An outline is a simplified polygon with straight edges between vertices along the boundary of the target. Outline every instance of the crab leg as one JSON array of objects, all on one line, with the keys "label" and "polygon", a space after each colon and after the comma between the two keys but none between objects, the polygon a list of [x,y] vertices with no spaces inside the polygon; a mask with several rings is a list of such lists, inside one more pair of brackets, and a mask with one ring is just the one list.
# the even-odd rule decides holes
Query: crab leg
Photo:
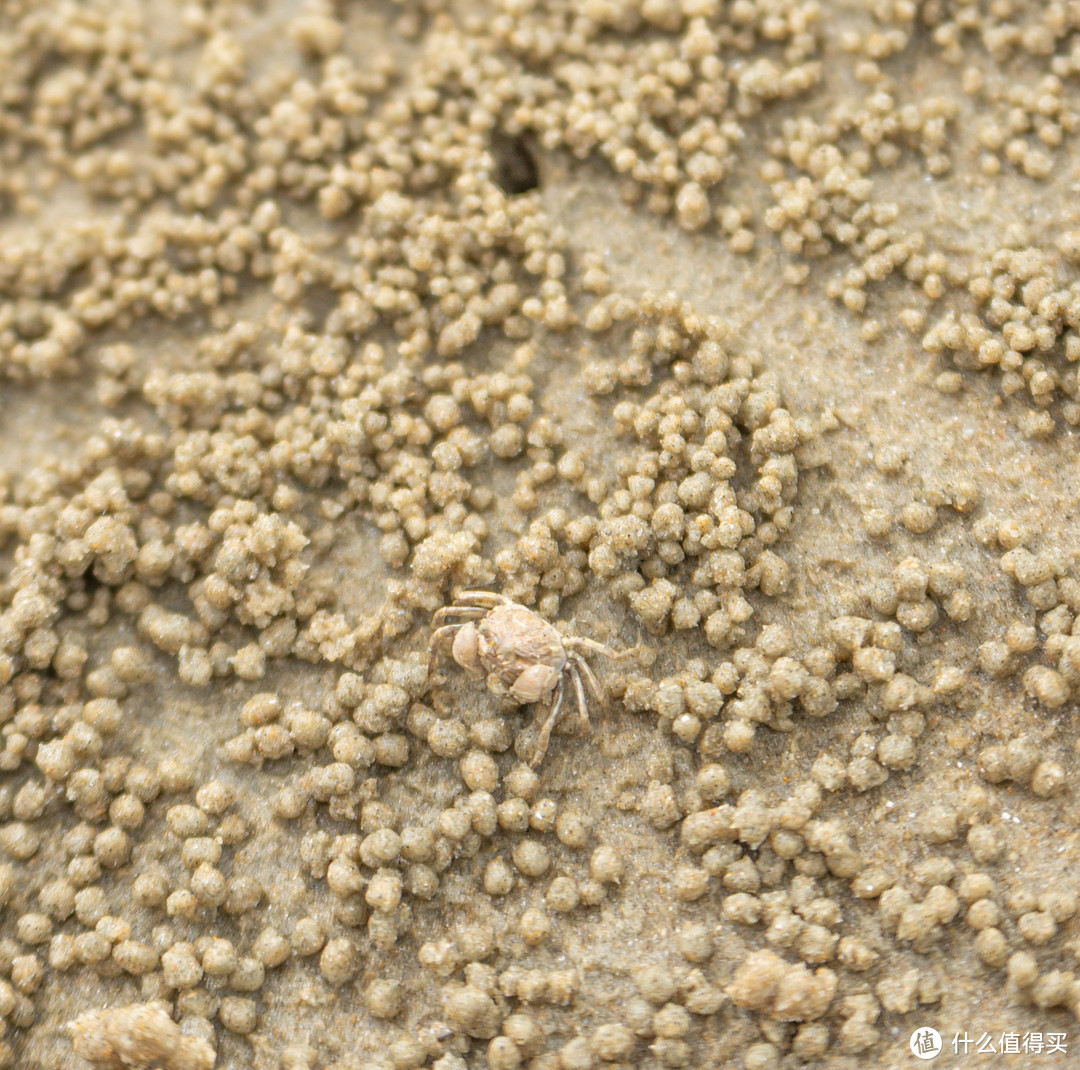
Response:
[{"label": "crab leg", "polygon": [[578,707],[580,730],[582,734],[589,732],[591,727],[589,721],[587,701],[579,667],[587,668],[584,663],[576,659],[570,663],[570,674],[574,683]]},{"label": "crab leg", "polygon": [[438,628],[442,626],[444,621],[453,616],[459,616],[469,619],[478,619],[486,615],[489,610],[476,606],[447,606],[436,611],[432,618],[432,626]]},{"label": "crab leg", "polygon": [[610,647],[597,641],[587,638],[575,636],[563,637],[563,642],[566,647],[585,649],[602,655],[611,660],[623,660],[631,655],[632,650],[617,651]]},{"label": "crab leg", "polygon": [[484,606],[489,608],[510,603],[510,599],[495,592],[471,589],[467,589],[455,592],[455,602],[474,603],[474,608]]},{"label": "crab leg", "polygon": [[530,763],[534,768],[540,765],[546,753],[552,731],[557,720],[562,705],[564,694],[564,680],[560,677],[550,712],[541,728],[535,755]]},{"label": "crab leg", "polygon": [[575,655],[573,659],[573,663],[575,667],[579,667],[584,674],[587,683],[603,707],[607,707],[607,693],[605,689],[591,669],[587,662],[583,659]]},{"label": "crab leg", "polygon": [[430,677],[436,668],[441,651],[441,644],[447,639],[454,635],[462,628],[464,624],[451,624],[438,627],[433,633],[431,639],[431,652],[429,661],[428,676]]}]

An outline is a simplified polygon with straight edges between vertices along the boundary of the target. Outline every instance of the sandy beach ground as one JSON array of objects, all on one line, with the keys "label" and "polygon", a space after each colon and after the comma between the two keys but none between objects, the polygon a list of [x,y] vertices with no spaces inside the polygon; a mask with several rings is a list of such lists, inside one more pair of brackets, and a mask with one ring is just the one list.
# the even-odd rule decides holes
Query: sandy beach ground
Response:
[{"label": "sandy beach ground", "polygon": [[[912,1038],[940,1034],[940,1067],[1065,1067],[1080,1057],[1077,729],[1080,666],[1078,97],[1080,8],[1019,0],[631,0],[329,3],[7,2],[0,21],[0,1067],[321,1070],[913,1067]],[[432,616],[465,589],[500,593],[556,627],[537,704],[514,684],[537,658],[526,634],[509,640],[487,600],[432,652]],[[626,655],[583,650],[588,733],[582,730],[572,636]],[[540,761],[540,727],[557,692],[565,710]]]}]

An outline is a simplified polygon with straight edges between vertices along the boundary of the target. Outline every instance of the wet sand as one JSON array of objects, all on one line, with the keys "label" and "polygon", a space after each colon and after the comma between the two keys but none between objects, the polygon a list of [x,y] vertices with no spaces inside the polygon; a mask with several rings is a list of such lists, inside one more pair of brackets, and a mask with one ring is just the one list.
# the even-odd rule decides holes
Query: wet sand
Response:
[{"label": "wet sand", "polygon": [[[936,1066],[1066,1066],[1076,1053],[1076,701],[1080,688],[1076,427],[1080,426],[1075,24],[1064,5],[667,0],[546,4],[8,4],[0,16],[0,895],[0,1066],[398,1070],[912,1066],[909,1038],[930,1026],[943,1037]],[[490,657],[470,676],[447,645],[430,676],[431,616],[468,588],[501,592],[561,630],[631,654],[587,659],[609,697],[587,694],[591,733],[580,734],[574,678],[546,755],[535,763],[547,707],[502,695],[517,671]]]}]

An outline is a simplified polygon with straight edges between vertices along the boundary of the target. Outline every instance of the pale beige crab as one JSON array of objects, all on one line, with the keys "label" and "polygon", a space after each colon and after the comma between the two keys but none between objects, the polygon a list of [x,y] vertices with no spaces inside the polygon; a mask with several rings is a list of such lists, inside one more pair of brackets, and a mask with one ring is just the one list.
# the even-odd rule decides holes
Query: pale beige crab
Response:
[{"label": "pale beige crab", "polygon": [[508,696],[521,705],[537,702],[554,692],[549,714],[541,727],[536,751],[530,763],[534,768],[542,762],[560,712],[568,679],[574,686],[582,732],[589,729],[588,704],[582,677],[602,704],[605,700],[604,690],[582,655],[586,650],[617,661],[630,655],[630,651],[618,651],[592,639],[564,635],[527,607],[494,592],[479,590],[456,591],[454,603],[434,613],[429,673],[434,670],[445,643],[452,639],[451,653],[456,663],[472,674],[485,674],[490,691]]}]

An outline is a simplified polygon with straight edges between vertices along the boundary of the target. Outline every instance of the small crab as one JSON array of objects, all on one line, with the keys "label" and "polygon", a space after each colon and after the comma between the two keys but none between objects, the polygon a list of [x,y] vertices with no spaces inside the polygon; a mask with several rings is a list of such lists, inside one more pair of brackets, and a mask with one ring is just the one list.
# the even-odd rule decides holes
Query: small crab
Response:
[{"label": "small crab", "polygon": [[[602,687],[582,655],[586,650],[616,661],[629,656],[629,651],[617,651],[592,639],[565,636],[527,607],[496,593],[480,590],[457,591],[453,604],[434,613],[429,673],[434,670],[445,643],[452,638],[451,654],[459,666],[474,674],[486,673],[488,689],[497,694],[507,695],[521,705],[536,702],[554,692],[551,708],[540,730],[536,752],[530,764],[535,767],[541,763],[560,712],[568,679],[574,686],[582,732],[589,729],[588,706],[582,676],[602,704],[606,698]],[[457,622],[445,623],[457,617]]]}]

